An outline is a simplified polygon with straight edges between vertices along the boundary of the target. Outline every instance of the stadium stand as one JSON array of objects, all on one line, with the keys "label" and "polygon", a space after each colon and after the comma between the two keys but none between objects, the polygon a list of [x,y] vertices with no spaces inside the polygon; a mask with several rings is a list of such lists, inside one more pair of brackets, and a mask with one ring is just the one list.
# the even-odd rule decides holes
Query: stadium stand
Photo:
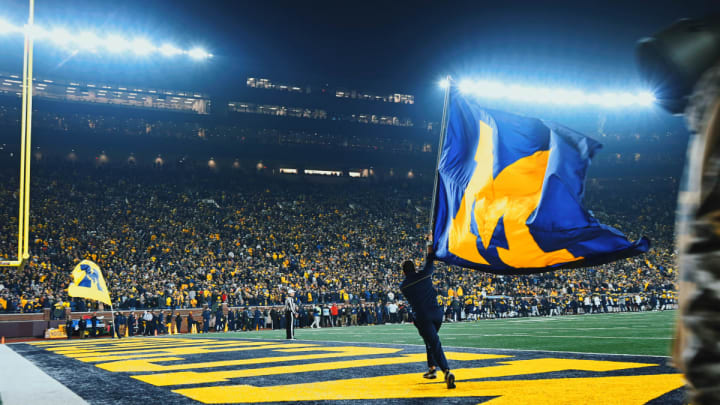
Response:
[{"label": "stadium stand", "polygon": [[[286,287],[295,288],[302,304],[369,303],[403,300],[397,289],[401,277],[396,265],[407,257],[420,257],[429,201],[428,184],[411,182],[377,183],[360,179],[346,183],[328,185],[259,175],[228,177],[207,171],[156,170],[84,166],[56,163],[38,165],[33,189],[32,260],[23,270],[3,269],[1,281],[4,312],[35,312],[62,302],[74,311],[95,310],[94,303],[68,299],[65,289],[69,280],[69,269],[86,257],[100,264],[118,308],[197,308],[223,301],[232,307],[280,305]],[[534,299],[549,301],[540,306],[540,314],[548,313],[553,300],[564,314],[578,308],[585,297],[600,296],[607,312],[605,297],[614,299],[610,306],[632,310],[617,300],[637,295],[648,301],[672,296],[676,281],[671,240],[663,240],[662,235],[671,235],[674,180],[655,179],[647,183],[631,180],[622,185],[596,182],[588,199],[589,205],[603,208],[595,215],[637,237],[642,234],[652,237],[655,246],[647,256],[589,269],[565,270],[530,276],[496,276],[440,265],[439,289],[449,308],[461,304],[466,313],[484,302],[487,313],[524,313],[521,303]],[[10,174],[3,176],[3,251],[13,252],[11,185],[18,181]],[[511,302],[515,307],[500,311],[495,306]],[[626,215],[628,205],[641,214]]]},{"label": "stadium stand", "polygon": [[[297,290],[302,309],[298,327],[311,326],[314,313],[338,303],[338,314],[320,323],[363,324],[407,320],[407,311],[397,288],[401,278],[397,266],[404,258],[421,258],[429,208],[437,126],[411,112],[413,126],[386,124],[369,116],[352,115],[352,109],[413,108],[414,99],[355,95],[346,106],[349,92],[298,91],[248,80],[248,103],[206,113],[166,111],[154,105],[147,109],[64,98],[38,98],[34,130],[37,143],[32,180],[31,261],[22,269],[0,269],[0,313],[35,313],[50,308],[52,317],[64,318],[66,308],[79,312],[99,309],[94,302],[68,298],[66,290],[73,265],[86,257],[97,262],[105,274],[117,310],[210,308],[213,316],[222,303],[232,308],[260,307],[263,324],[277,326],[282,314],[271,314],[273,305],[282,304],[287,287]],[[633,239],[645,234],[654,242],[650,254],[603,266],[525,276],[496,276],[438,264],[438,286],[449,320],[674,308],[677,277],[671,240],[678,169],[657,164],[685,149],[664,146],[671,136],[653,132],[641,137],[632,126],[614,129],[603,123],[598,135],[610,151],[600,156],[592,169],[597,175],[589,179],[586,204],[602,222],[618,227]],[[0,258],[16,252],[17,157],[11,155],[19,117],[16,98],[9,94],[0,101],[1,154],[0,167]],[[307,99],[329,112],[324,119],[261,111],[260,106],[289,104]],[[329,176],[304,175],[306,169],[320,169]],[[233,319],[249,319],[242,309]],[[277,100],[272,90],[289,98]],[[218,167],[207,165],[209,156]]]}]

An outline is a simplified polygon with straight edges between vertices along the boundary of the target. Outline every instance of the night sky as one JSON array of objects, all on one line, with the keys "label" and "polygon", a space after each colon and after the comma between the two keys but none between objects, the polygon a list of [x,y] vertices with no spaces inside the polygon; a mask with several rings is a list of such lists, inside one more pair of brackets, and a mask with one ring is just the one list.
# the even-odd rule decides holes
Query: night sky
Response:
[{"label": "night sky", "polygon": [[[164,86],[213,92],[242,85],[249,74],[292,84],[327,84],[370,91],[399,91],[419,94],[430,91],[444,74],[482,76],[524,82],[560,83],[586,88],[632,86],[638,83],[634,62],[634,45],[637,40],[661,29],[681,17],[700,17],[720,10],[719,1],[462,1],[449,2],[409,1],[359,2],[335,1],[277,2],[154,0],[93,1],[81,0],[37,0],[36,5],[36,23],[46,26],[64,25],[76,30],[116,31],[144,36],[157,41],[169,40],[184,48],[201,45],[217,56],[206,62],[84,54],[68,57],[68,52],[37,43],[36,75],[65,78],[107,80],[142,85]],[[0,38],[0,70],[21,72],[22,39],[18,36]],[[21,24],[27,16],[27,0],[0,0],[0,16],[16,24]]]}]

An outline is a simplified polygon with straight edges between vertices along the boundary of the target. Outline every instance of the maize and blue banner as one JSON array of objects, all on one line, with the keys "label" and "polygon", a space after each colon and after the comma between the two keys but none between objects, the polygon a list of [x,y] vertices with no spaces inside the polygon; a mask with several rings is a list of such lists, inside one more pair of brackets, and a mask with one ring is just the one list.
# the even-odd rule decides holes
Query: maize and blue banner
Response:
[{"label": "maize and blue banner", "polygon": [[68,295],[72,297],[80,297],[100,301],[111,306],[111,300],[109,295],[109,291],[99,266],[95,263],[89,260],[84,260],[77,264],[72,273],[73,281],[68,287]]},{"label": "maize and blue banner", "polygon": [[587,170],[591,159],[602,144],[571,129],[541,120],[483,108],[451,86],[446,135],[438,165],[438,186],[436,199],[433,246],[438,259],[447,263],[498,274],[521,274],[555,270],[560,268],[598,265],[646,252],[651,244],[645,237],[631,243],[618,229],[599,223],[582,204]]}]

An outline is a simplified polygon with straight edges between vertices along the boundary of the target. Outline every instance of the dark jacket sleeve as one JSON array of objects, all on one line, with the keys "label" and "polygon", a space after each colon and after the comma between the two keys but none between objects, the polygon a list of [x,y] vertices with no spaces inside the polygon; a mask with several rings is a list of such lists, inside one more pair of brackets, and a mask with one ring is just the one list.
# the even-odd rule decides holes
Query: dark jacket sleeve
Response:
[{"label": "dark jacket sleeve", "polygon": [[423,277],[428,276],[433,274],[434,270],[434,266],[435,254],[433,253],[428,253],[426,257],[425,263],[423,269],[419,272],[421,273]]}]

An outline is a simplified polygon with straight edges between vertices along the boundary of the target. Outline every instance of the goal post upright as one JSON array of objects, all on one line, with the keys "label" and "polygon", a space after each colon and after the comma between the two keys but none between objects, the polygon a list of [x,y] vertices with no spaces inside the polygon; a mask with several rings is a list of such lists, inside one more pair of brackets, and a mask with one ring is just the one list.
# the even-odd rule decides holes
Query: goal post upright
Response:
[{"label": "goal post upright", "polygon": [[23,69],[22,90],[21,131],[20,169],[19,176],[18,207],[18,233],[17,260],[0,260],[0,267],[20,267],[29,257],[30,180],[31,145],[32,109],[33,81],[33,45],[34,23],[34,0],[29,0],[29,9],[28,22],[25,26],[24,35]]}]

